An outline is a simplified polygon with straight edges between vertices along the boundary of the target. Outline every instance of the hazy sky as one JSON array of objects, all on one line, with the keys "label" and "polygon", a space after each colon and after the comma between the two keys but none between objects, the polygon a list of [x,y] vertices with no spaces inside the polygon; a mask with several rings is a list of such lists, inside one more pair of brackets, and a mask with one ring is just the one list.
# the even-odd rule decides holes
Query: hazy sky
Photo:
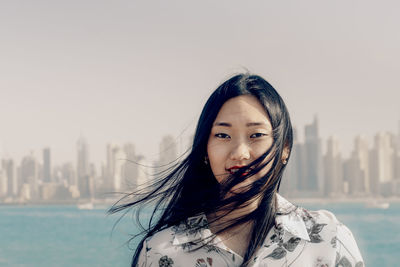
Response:
[{"label": "hazy sky", "polygon": [[345,156],[351,149],[354,136],[363,132],[372,142],[372,136],[379,131],[397,132],[400,115],[399,101],[400,97],[400,48],[400,5],[398,1],[347,0],[259,1],[206,0],[200,1],[98,1],[36,1],[2,0],[0,6],[0,156],[10,156],[18,161],[32,150],[41,158],[41,148],[50,146],[54,163],[76,160],[76,141],[81,133],[87,138],[91,151],[90,158],[96,162],[105,160],[105,143],[112,141],[119,144],[129,141],[135,143],[137,152],[151,159],[157,158],[158,146],[162,136],[166,134],[189,136],[192,132],[205,101],[218,84],[235,73],[247,69],[264,77],[271,82],[285,100],[291,114],[292,120],[302,138],[304,125],[312,122],[314,114],[319,113],[321,135],[324,139],[333,134],[340,138]]}]

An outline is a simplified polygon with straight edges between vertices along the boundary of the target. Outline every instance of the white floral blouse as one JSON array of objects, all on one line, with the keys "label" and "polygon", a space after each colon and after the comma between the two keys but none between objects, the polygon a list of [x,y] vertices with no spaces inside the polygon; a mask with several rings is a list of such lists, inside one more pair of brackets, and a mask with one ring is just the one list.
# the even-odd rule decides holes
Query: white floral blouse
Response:
[{"label": "white floral blouse", "polygon": [[[277,214],[284,214],[276,216],[276,225],[270,231],[262,246],[256,253],[251,265],[255,267],[293,266],[302,267],[329,267],[333,266],[354,267],[360,267],[364,266],[363,260],[353,236],[351,232],[345,225],[341,224],[331,212],[325,210],[313,211],[308,211],[303,208],[297,207],[278,194],[277,195]],[[146,239],[139,257],[138,267],[210,267],[233,267],[240,266],[243,261],[242,257],[230,249],[217,237],[210,240],[212,234],[208,226],[206,216],[202,214],[198,216],[189,218],[179,225],[167,228]]]}]

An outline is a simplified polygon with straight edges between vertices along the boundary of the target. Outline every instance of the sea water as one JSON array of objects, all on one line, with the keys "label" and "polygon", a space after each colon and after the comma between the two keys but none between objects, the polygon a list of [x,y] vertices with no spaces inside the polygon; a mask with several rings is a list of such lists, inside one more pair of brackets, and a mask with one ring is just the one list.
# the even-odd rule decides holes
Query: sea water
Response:
[{"label": "sea water", "polygon": [[[129,266],[135,245],[137,241],[129,242],[131,235],[139,232],[129,214],[117,223],[119,215],[107,216],[105,207],[92,210],[80,210],[73,206],[0,206],[0,266]],[[303,206],[309,209],[326,209],[334,212],[338,219],[345,224],[352,230],[367,266],[400,266],[400,203],[392,203],[389,209],[371,209],[360,203],[343,203],[339,204],[304,204]]]}]

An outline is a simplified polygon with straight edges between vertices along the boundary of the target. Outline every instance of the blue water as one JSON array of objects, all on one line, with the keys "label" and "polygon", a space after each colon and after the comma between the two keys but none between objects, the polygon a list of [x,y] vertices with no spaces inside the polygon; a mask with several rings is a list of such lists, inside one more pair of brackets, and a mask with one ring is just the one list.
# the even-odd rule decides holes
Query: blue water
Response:
[{"label": "blue water", "polygon": [[332,211],[340,221],[350,228],[357,242],[367,267],[373,266],[377,266],[381,267],[386,266],[400,267],[400,203],[391,203],[390,208],[385,210],[381,209],[364,208],[364,204],[356,203],[345,203],[347,204],[305,205],[302,206],[312,210],[325,209]]},{"label": "blue water", "polygon": [[[128,215],[111,231],[119,216],[106,216],[105,209],[85,210],[79,210],[73,206],[0,206],[0,266],[129,266],[132,252],[126,244],[131,234],[136,232],[131,219]],[[352,204],[303,205],[310,209],[328,209],[335,213],[339,220],[346,224],[352,231],[357,241],[367,266],[400,266],[400,204],[392,204],[388,210],[370,209],[364,208],[363,204]],[[135,245],[134,241],[131,246]]]}]

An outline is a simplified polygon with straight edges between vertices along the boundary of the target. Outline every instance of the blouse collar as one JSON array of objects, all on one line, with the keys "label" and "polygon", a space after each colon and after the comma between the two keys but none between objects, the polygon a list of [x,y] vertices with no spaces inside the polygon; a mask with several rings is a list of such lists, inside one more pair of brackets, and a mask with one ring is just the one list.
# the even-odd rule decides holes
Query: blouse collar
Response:
[{"label": "blouse collar", "polygon": [[[192,245],[201,241],[200,243],[205,244],[202,242],[209,242],[213,244],[220,241],[217,237],[213,239],[214,236],[208,227],[207,216],[203,213],[202,214],[189,218],[177,226],[173,226],[174,236],[173,245],[180,245],[188,243]],[[295,236],[307,241],[311,241],[304,221],[302,217],[302,213],[300,209],[277,193],[277,213],[275,221],[277,227],[282,227],[283,230]]]}]

